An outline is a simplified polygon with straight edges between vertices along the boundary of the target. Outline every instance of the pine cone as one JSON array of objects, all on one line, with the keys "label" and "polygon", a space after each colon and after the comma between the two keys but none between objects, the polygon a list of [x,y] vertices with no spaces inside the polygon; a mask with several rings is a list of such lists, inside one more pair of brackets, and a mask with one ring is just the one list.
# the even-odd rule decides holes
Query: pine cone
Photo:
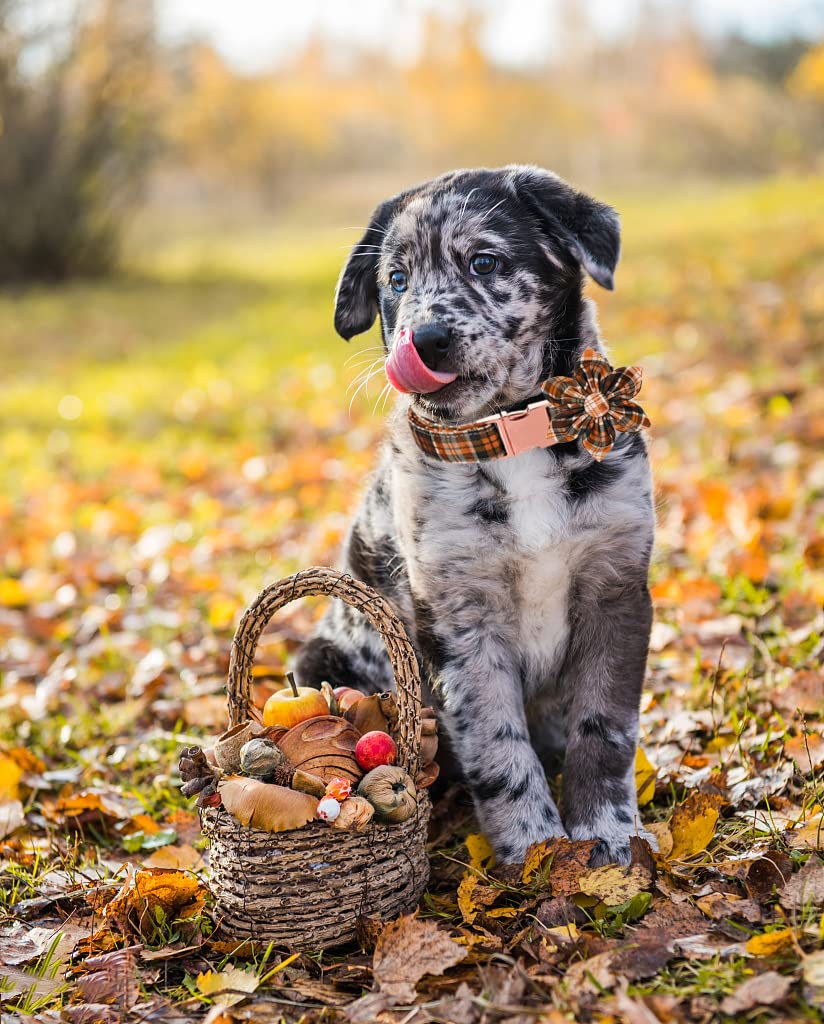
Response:
[{"label": "pine cone", "polygon": [[179,770],[183,783],[188,783],[194,780],[206,777],[214,777],[217,773],[215,767],[209,763],[202,749],[198,745],[183,749],[179,762]]}]

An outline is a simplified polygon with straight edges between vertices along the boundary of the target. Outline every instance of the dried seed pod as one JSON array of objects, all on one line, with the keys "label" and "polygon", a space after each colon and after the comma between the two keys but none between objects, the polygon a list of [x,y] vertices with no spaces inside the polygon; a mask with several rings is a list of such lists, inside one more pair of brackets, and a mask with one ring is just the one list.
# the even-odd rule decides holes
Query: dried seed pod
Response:
[{"label": "dried seed pod", "polygon": [[399,709],[396,694],[390,690],[379,694],[380,705],[383,714],[388,724],[390,732],[394,732],[397,726],[399,718]]},{"label": "dried seed pod", "polygon": [[342,803],[339,815],[332,824],[332,828],[356,831],[363,831],[369,826],[375,813],[375,809],[369,801],[362,797],[356,796],[351,796]]},{"label": "dried seed pod", "polygon": [[326,794],[326,784],[322,779],[315,775],[297,768],[292,774],[291,783],[291,788],[317,797],[321,800]]},{"label": "dried seed pod", "polygon": [[181,792],[185,797],[190,797],[203,791],[207,786],[214,785],[215,778],[212,774],[203,776],[192,778],[181,786]]},{"label": "dried seed pod", "polygon": [[333,716],[321,716],[299,723],[289,730],[279,742],[280,748],[294,767],[316,775],[326,782],[336,776],[345,777],[354,782],[360,779],[363,773],[354,756],[354,750],[360,735],[353,725],[344,719]]},{"label": "dried seed pod", "polygon": [[288,731],[287,727],[280,725],[267,726],[258,734],[256,738],[271,740],[273,742],[278,743],[279,741]]},{"label": "dried seed pod", "polygon": [[435,782],[439,775],[440,769],[438,763],[433,761],[426,764],[419,770],[414,780],[417,789],[424,789],[429,787]]},{"label": "dried seed pod", "polygon": [[423,765],[435,760],[438,749],[438,729],[434,709],[430,708],[423,708],[421,715],[421,735],[420,760]]},{"label": "dried seed pod", "polygon": [[272,741],[257,737],[245,743],[240,752],[240,766],[242,773],[266,781],[273,779],[277,768],[286,763],[286,757],[282,750]]},{"label": "dried seed pod", "polygon": [[389,725],[383,712],[380,694],[372,694],[359,700],[347,709],[343,717],[354,725],[360,734],[377,731],[389,733]]},{"label": "dried seed pod", "polygon": [[386,822],[397,823],[407,820],[417,810],[417,795],[414,782],[404,770],[394,765],[381,765],[369,772],[361,781],[358,787],[358,795],[365,797],[373,806],[379,819]]},{"label": "dried seed pod", "polygon": [[216,770],[207,760],[203,751],[198,745],[183,749],[178,765],[182,781],[187,783],[194,779],[215,774]]},{"label": "dried seed pod", "polygon": [[327,702],[329,709],[331,715],[338,716],[341,714],[336,696],[330,683],[324,680],[320,686],[320,690]]},{"label": "dried seed pod", "polygon": [[256,722],[248,721],[236,725],[222,734],[215,745],[215,755],[218,766],[226,773],[237,773],[240,769],[240,750],[248,741],[259,735],[263,728]]}]

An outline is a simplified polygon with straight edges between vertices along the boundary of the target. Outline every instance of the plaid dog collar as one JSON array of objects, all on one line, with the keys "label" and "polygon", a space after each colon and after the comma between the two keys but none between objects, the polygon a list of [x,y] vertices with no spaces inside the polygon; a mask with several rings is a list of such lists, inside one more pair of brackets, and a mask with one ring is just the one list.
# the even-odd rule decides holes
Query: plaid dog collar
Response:
[{"label": "plaid dog collar", "polygon": [[552,377],[540,386],[546,397],[530,402],[525,409],[498,413],[462,425],[449,425],[424,417],[411,406],[408,413],[410,428],[417,445],[424,454],[438,461],[472,463],[517,455],[534,448],[549,447],[581,437],[582,445],[597,461],[601,461],[613,447],[617,432],[637,432],[651,424],[641,407],[632,401],[641,388],[642,372],[640,367],[622,367],[614,370],[602,354],[588,347],[571,377]]}]

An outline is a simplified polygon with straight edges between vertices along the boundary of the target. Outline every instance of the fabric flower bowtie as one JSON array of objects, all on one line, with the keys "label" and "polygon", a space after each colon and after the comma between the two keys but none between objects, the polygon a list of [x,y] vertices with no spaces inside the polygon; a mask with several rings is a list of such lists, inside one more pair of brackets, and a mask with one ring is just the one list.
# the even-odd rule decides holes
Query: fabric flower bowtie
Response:
[{"label": "fabric flower bowtie", "polygon": [[411,404],[408,411],[410,428],[416,443],[425,455],[438,461],[458,463],[481,462],[518,455],[534,448],[546,448],[580,438],[584,448],[597,462],[603,460],[615,444],[616,432],[637,432],[651,424],[641,407],[633,401],[641,386],[642,370],[638,366],[612,368],[604,355],[587,347],[571,377],[559,376],[550,378],[541,384],[542,397],[519,409],[503,411],[469,423],[454,424],[426,417]]},{"label": "fabric flower bowtie", "polygon": [[637,432],[651,424],[641,407],[631,400],[637,395],[642,383],[642,369],[636,366],[612,368],[605,356],[587,347],[572,377],[559,376],[547,379],[541,387],[548,400],[551,429],[557,441],[573,441],[580,435],[583,447],[599,462],[613,447],[617,431],[626,432]]}]

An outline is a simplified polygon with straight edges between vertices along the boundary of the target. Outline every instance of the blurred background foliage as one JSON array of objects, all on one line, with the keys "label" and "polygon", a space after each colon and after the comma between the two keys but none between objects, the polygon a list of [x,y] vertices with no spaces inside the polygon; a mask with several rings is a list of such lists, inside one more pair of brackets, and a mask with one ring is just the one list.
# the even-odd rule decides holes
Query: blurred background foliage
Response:
[{"label": "blurred background foliage", "polygon": [[457,165],[533,162],[544,164],[590,188],[648,186],[679,179],[744,177],[820,170],[824,140],[824,44],[789,28],[779,36],[708,35],[690,4],[642,2],[631,8],[623,33],[605,33],[587,6],[570,0],[554,3],[554,29],[544,58],[520,65],[498,63],[483,45],[491,8],[478,0],[421,8],[420,44],[399,58],[398,49],[347,42],[316,28],[299,48],[264,70],[241,69],[221,55],[212,39],[169,40],[158,28],[162,4],[127,0],[0,0],[0,279],[57,278],[106,270],[115,262],[127,213],[140,205],[168,234],[170,219],[204,219],[281,216],[296,205],[305,224],[323,222],[331,208],[365,211],[364,194],[371,198]]}]

